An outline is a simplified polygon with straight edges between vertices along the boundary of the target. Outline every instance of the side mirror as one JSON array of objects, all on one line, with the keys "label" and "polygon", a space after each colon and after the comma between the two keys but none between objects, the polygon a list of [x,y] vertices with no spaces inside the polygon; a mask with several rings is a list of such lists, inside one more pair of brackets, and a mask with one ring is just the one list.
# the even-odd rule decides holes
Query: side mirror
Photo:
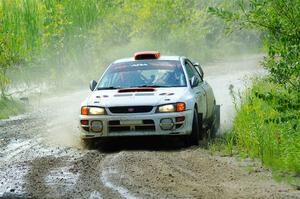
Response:
[{"label": "side mirror", "polygon": [[90,81],[90,82],[89,86],[91,91],[95,91],[94,90],[97,84],[97,81],[94,80]]},{"label": "side mirror", "polygon": [[197,77],[193,76],[190,82],[192,88],[197,87],[199,84],[199,79]]}]

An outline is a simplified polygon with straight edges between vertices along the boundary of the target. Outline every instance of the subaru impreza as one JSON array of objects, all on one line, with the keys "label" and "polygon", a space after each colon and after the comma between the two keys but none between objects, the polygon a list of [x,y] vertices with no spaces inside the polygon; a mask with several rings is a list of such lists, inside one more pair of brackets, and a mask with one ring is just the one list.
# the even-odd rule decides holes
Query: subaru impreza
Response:
[{"label": "subaru impreza", "polygon": [[127,136],[178,136],[185,140],[189,145],[198,145],[201,138],[210,137],[216,134],[218,130],[220,121],[220,106],[216,102],[212,88],[204,79],[204,74],[200,64],[191,62],[188,58],[181,56],[161,56],[159,52],[147,51],[135,53],[133,57],[117,60],[108,66],[106,70],[98,81],[92,80],[90,84],[91,93],[81,105],[80,121],[81,137],[83,141],[89,142],[97,138],[103,138]]}]

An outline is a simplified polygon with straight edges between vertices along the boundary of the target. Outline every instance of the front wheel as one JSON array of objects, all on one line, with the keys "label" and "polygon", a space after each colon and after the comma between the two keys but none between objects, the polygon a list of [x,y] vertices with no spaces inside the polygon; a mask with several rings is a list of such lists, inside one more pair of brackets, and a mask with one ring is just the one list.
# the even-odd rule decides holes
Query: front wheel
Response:
[{"label": "front wheel", "polygon": [[201,124],[198,124],[200,123],[198,122],[202,123],[201,119],[199,122],[198,115],[196,108],[194,111],[193,119],[192,130],[191,134],[187,136],[186,140],[186,144],[189,146],[195,145],[199,145],[200,133],[200,128]]},{"label": "front wheel", "polygon": [[89,138],[81,138],[81,145],[82,145],[84,149],[92,149],[93,148],[94,140],[95,139]]}]

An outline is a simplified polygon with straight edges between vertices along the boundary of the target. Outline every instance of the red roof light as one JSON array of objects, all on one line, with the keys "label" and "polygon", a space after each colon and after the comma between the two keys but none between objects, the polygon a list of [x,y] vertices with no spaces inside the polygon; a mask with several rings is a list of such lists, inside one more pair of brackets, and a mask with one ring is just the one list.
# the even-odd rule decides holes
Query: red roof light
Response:
[{"label": "red roof light", "polygon": [[146,51],[142,52],[136,52],[134,55],[134,59],[136,60],[151,59],[159,59],[160,57],[160,52],[154,51]]}]

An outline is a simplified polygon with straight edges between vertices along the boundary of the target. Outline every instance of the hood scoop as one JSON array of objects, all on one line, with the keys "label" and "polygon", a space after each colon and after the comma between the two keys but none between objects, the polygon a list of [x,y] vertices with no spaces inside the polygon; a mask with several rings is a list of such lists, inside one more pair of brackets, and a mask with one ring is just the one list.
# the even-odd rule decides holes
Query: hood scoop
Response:
[{"label": "hood scoop", "polygon": [[155,91],[155,89],[151,87],[144,87],[146,88],[140,87],[136,87],[138,88],[127,88],[118,90],[119,93],[123,93],[134,92],[151,92]]}]

